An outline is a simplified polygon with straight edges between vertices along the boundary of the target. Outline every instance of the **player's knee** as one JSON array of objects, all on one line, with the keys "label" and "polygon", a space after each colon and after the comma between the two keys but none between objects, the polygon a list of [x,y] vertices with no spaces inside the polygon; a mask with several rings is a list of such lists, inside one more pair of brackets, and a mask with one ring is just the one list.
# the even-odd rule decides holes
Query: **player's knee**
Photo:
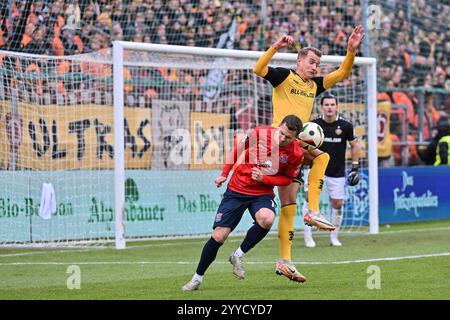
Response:
[{"label": "player's knee", "polygon": [[224,228],[218,227],[213,231],[212,236],[212,237],[216,242],[221,243],[223,244],[226,240],[228,237],[229,233],[228,228]]},{"label": "player's knee", "polygon": [[343,204],[343,200],[339,199],[332,199],[332,207],[335,209],[339,210],[341,209]]},{"label": "player's knee", "polygon": [[261,228],[266,229],[270,229],[272,227],[274,220],[275,219],[263,219],[265,220],[261,220],[258,224],[259,224]]},{"label": "player's knee", "polygon": [[269,210],[262,210],[260,211],[259,211],[256,217],[256,221],[260,227],[264,228],[265,229],[270,229],[273,224],[275,217],[275,215],[273,211]]}]

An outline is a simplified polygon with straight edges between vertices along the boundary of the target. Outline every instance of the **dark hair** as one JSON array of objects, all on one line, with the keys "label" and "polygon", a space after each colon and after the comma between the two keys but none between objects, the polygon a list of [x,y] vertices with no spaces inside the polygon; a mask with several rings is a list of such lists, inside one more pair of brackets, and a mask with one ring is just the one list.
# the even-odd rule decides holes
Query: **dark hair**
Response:
[{"label": "dark hair", "polygon": [[336,105],[338,105],[338,101],[337,97],[331,94],[327,94],[323,96],[320,101],[320,105],[323,105],[323,101],[326,99],[335,99],[336,103]]},{"label": "dark hair", "polygon": [[448,116],[442,116],[438,119],[437,126],[437,132],[438,130],[437,136],[439,136],[439,138],[444,136],[450,134],[450,120]]},{"label": "dark hair", "polygon": [[302,123],[301,119],[294,115],[287,115],[282,121],[280,125],[286,124],[286,126],[289,130],[294,131],[296,131],[297,136],[301,131],[303,127],[303,123]]}]

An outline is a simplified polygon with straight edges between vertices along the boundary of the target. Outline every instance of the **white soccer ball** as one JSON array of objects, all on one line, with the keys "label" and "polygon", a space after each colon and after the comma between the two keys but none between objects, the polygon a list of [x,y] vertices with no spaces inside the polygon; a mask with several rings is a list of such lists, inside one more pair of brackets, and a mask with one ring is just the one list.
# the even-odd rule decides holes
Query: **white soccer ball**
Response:
[{"label": "white soccer ball", "polygon": [[299,133],[298,138],[307,145],[307,149],[311,150],[314,149],[319,148],[322,144],[324,140],[324,135],[323,130],[320,125],[314,122],[308,122],[304,123],[302,131]]}]

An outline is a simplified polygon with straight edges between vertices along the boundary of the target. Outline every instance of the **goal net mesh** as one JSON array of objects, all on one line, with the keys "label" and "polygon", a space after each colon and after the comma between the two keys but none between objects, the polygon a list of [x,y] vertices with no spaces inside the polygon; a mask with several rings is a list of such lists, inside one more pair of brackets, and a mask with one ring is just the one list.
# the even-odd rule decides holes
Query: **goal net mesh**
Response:
[{"label": "goal net mesh", "polygon": [[[59,57],[38,56],[0,51],[0,143],[0,244],[10,244],[68,245],[76,243],[101,243],[114,239],[115,222],[114,207],[114,131],[112,52],[108,49],[88,54]],[[224,190],[215,188],[214,183],[232,147],[233,136],[238,132],[245,132],[258,125],[270,125],[272,121],[271,84],[253,74],[254,59],[222,58],[204,55],[161,53],[125,49],[124,58],[125,194],[125,230],[127,239],[144,237],[189,236],[209,233]],[[361,230],[368,225],[367,127],[365,67],[355,65],[351,77],[331,90],[338,96],[341,115],[353,123],[361,146],[362,179],[357,187],[347,188],[348,197],[344,209],[344,228]],[[326,190],[321,195],[321,210],[328,217],[330,207]],[[271,65],[293,68],[296,62],[273,59]],[[244,232],[253,222],[248,214],[236,230]],[[336,64],[322,63],[321,72],[325,74],[337,68]],[[295,223],[296,230],[303,228],[300,208]],[[298,203],[302,203],[304,196],[300,191]],[[316,105],[313,117],[320,113]]]}]

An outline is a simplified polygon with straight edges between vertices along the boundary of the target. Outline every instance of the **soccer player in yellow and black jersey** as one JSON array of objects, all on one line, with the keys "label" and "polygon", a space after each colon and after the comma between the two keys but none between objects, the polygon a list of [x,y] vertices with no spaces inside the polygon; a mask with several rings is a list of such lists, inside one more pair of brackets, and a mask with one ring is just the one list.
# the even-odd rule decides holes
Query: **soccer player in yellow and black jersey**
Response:
[{"label": "soccer player in yellow and black jersey", "polygon": [[[273,109],[273,126],[277,127],[279,123],[286,115],[293,114],[299,117],[304,123],[309,121],[316,96],[329,89],[350,75],[356,52],[364,37],[364,31],[362,26],[356,26],[348,39],[346,57],[338,69],[324,76],[318,76],[321,55],[321,51],[312,47],[304,47],[298,54],[295,70],[283,68],[272,68],[267,65],[278,50],[293,45],[293,37],[286,35],[280,37],[259,59],[252,70],[258,75],[269,81],[273,87],[272,97]],[[289,186],[279,187],[279,194],[282,207],[278,224],[278,232],[280,255],[280,259],[276,264],[276,273],[283,275],[294,281],[303,282],[306,278],[298,272],[291,260],[291,247],[294,229],[294,218],[297,210],[296,195],[300,185],[300,177]],[[317,149],[305,151],[305,160],[310,160],[312,164],[308,179],[308,196],[310,212],[304,218],[307,223],[326,230],[335,230],[334,226],[323,217],[319,210],[319,198],[324,179],[324,175],[330,156],[326,153]]]}]

